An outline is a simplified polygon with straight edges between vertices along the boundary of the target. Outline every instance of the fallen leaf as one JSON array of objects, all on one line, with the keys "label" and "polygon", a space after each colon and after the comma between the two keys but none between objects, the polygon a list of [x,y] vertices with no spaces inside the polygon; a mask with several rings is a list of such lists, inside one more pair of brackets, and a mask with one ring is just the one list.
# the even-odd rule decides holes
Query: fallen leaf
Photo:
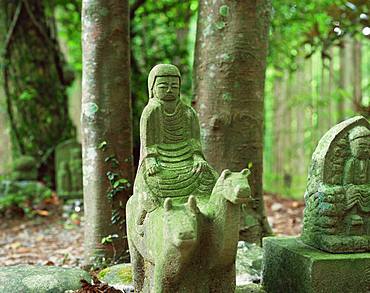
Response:
[{"label": "fallen leaf", "polygon": [[34,211],[37,212],[35,213],[41,216],[48,216],[49,215],[49,211],[43,210],[38,210]]}]

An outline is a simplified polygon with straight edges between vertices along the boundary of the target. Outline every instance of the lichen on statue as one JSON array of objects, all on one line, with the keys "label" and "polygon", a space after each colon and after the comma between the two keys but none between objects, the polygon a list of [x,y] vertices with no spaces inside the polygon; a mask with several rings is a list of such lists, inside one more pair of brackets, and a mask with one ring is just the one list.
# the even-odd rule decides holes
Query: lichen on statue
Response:
[{"label": "lichen on statue", "polygon": [[248,177],[250,172],[247,168],[239,172],[223,171],[219,177],[216,172],[205,160],[201,147],[199,122],[195,111],[180,100],[181,77],[178,69],[173,65],[162,64],[154,67],[148,77],[149,101],[142,114],[140,125],[141,148],[139,166],[134,185],[134,193],[128,201],[126,206],[127,232],[135,286],[135,292],[161,293],[166,292],[235,292],[235,259],[238,240],[241,205],[252,201]]},{"label": "lichen on statue", "polygon": [[139,166],[134,187],[134,194],[138,194],[142,211],[149,212],[162,205],[165,198],[169,197],[184,203],[190,195],[194,195],[198,200],[210,194],[218,176],[216,172],[205,160],[201,148],[199,123],[197,115],[193,109],[181,101],[180,96],[181,74],[175,65],[161,64],[154,67],[151,71],[148,79],[149,101],[143,112],[140,123],[141,148]]},{"label": "lichen on statue", "polygon": [[305,196],[306,204],[302,237],[303,241],[320,249],[335,253],[341,253],[370,251],[370,124],[364,117],[358,116],[346,120],[335,126],[326,133],[320,141],[312,157],[312,163]]}]

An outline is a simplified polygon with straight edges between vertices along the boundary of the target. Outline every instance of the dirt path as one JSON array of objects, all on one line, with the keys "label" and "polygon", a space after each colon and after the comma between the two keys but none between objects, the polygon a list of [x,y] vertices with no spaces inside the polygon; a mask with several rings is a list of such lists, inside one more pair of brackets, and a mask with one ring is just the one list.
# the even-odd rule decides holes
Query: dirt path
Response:
[{"label": "dirt path", "polygon": [[[0,217],[0,266],[20,264],[33,264],[65,266],[79,266],[83,255],[83,225],[76,216],[73,221],[71,218],[63,218],[60,211],[57,216],[39,217],[33,220],[25,219],[8,220]],[[272,226],[274,232],[278,235],[296,235],[300,234],[304,202],[286,199],[272,195],[264,196],[269,221]]]}]

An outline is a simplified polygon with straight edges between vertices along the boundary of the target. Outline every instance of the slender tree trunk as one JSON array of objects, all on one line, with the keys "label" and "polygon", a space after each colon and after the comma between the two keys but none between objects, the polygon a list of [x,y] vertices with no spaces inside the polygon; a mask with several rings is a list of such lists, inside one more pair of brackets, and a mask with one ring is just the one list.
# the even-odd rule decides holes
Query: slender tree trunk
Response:
[{"label": "slender tree trunk", "polygon": [[325,67],[325,58],[321,57],[321,75],[319,86],[320,86],[318,101],[317,114],[318,112],[318,136],[320,137],[327,131],[328,125],[328,115],[329,109],[328,96],[327,87],[328,83],[327,76],[327,71]]},{"label": "slender tree trunk", "polygon": [[334,68],[334,60],[335,56],[334,55],[334,50],[332,46],[329,50],[330,61],[329,66],[328,86],[328,93],[329,97],[328,102],[329,102],[328,111],[328,121],[329,125],[328,129],[332,127],[334,123],[334,112],[335,112],[333,100],[333,88],[335,80],[334,79],[334,73],[335,75]]},{"label": "slender tree trunk", "polygon": [[14,148],[14,157],[20,154],[33,156],[44,163],[39,167],[39,178],[47,179],[53,186],[54,178],[54,149],[57,143],[74,136],[74,129],[68,114],[66,87],[72,82],[66,78],[63,67],[64,63],[60,52],[58,43],[53,33],[54,25],[54,19],[50,16],[53,12],[48,2],[40,0],[18,0],[12,1],[0,0],[0,8],[5,24],[2,34],[4,36],[3,51],[4,65],[2,69],[3,85],[7,103],[7,110],[10,122],[12,140]]},{"label": "slender tree trunk", "polygon": [[122,256],[126,257],[127,245],[125,223],[125,204],[130,194],[133,175],[132,158],[132,116],[129,81],[130,73],[129,28],[128,24],[129,10],[128,1],[122,0],[84,0],[82,10],[83,72],[82,93],[83,170],[85,219],[85,265],[90,265],[101,260],[111,258],[115,261],[119,261]]},{"label": "slender tree trunk", "polygon": [[293,83],[293,77],[294,73],[290,72],[286,72],[285,83],[284,104],[283,127],[283,145],[284,157],[283,174],[282,172],[283,178],[283,187],[289,189],[292,177],[291,171],[292,167],[292,138],[293,134],[292,129],[292,105]]},{"label": "slender tree trunk", "polygon": [[353,101],[354,109],[356,110],[362,107],[362,64],[361,59],[362,61],[362,46],[361,41],[354,39],[353,42],[353,55],[352,53],[353,59]]},{"label": "slender tree trunk", "polygon": [[276,77],[274,81],[274,158],[275,164],[274,171],[276,175],[281,175],[283,172],[283,165],[284,159],[283,161],[284,155],[282,146],[282,142],[283,134],[282,136],[283,120],[284,103],[283,84],[283,77]]},{"label": "slender tree trunk", "polygon": [[295,83],[296,90],[296,94],[299,98],[299,103],[295,106],[296,124],[296,159],[295,161],[294,172],[296,169],[299,176],[304,176],[306,171],[305,165],[306,166],[304,141],[305,129],[305,108],[303,103],[303,99],[306,95],[305,90],[306,84],[301,83],[306,79],[305,72],[305,61],[302,55],[298,59],[298,66],[296,76],[297,79]]},{"label": "slender tree trunk", "polygon": [[[1,141],[0,148],[0,175],[5,174],[8,170],[11,158],[11,148],[10,137],[8,131],[8,118],[6,114],[6,101],[5,94],[3,90],[3,86],[4,82],[3,79],[3,75],[0,74],[0,143]],[[0,32],[6,31],[6,16],[4,12],[0,12]],[[4,34],[0,34],[0,52],[3,52],[6,35]],[[3,55],[4,54],[0,54],[0,64],[4,64]],[[5,6],[1,6],[0,9],[1,9]],[[0,1],[1,5],[4,4]]]},{"label": "slender tree trunk", "polygon": [[313,58],[312,56],[308,60],[307,58],[305,66],[306,74],[305,84],[307,96],[307,101],[309,101],[308,109],[306,119],[307,117],[307,121],[306,125],[309,130],[309,134],[310,138],[306,150],[307,150],[306,155],[310,158],[313,152],[316,147],[317,143],[315,124],[314,117],[315,108],[314,91],[313,80],[314,76],[313,71]]},{"label": "slender tree trunk", "polygon": [[339,122],[345,119],[348,115],[349,110],[351,106],[351,102],[350,95],[351,93],[350,84],[352,72],[351,63],[352,61],[350,55],[350,40],[348,36],[344,36],[341,43],[340,52],[340,74],[339,72],[340,78],[339,82],[340,94],[340,99],[338,103],[338,114]]},{"label": "slender tree trunk", "polygon": [[[205,154],[208,161],[219,171],[226,168],[236,171],[247,167],[251,168],[252,174],[249,178],[252,190],[252,194],[256,201],[255,212],[258,216],[258,223],[253,231],[246,229],[249,234],[245,240],[259,242],[262,236],[268,234],[270,230],[265,216],[262,192],[262,172],[264,88],[270,7],[269,0],[245,1],[218,0],[212,1],[200,0],[195,56],[194,75],[194,90],[195,98],[194,103],[200,117],[201,133]],[[243,230],[248,224],[242,221]]]}]

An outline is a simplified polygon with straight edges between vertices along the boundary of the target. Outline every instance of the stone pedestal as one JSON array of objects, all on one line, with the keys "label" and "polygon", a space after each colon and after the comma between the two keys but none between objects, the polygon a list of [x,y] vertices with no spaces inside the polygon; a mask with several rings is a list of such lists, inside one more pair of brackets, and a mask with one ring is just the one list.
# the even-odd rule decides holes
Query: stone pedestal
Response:
[{"label": "stone pedestal", "polygon": [[355,293],[366,293],[370,292],[370,253],[334,254],[321,251],[310,246],[305,245],[298,237],[268,237],[263,239],[264,252],[263,267],[263,284],[266,291],[270,293],[328,293]]}]

